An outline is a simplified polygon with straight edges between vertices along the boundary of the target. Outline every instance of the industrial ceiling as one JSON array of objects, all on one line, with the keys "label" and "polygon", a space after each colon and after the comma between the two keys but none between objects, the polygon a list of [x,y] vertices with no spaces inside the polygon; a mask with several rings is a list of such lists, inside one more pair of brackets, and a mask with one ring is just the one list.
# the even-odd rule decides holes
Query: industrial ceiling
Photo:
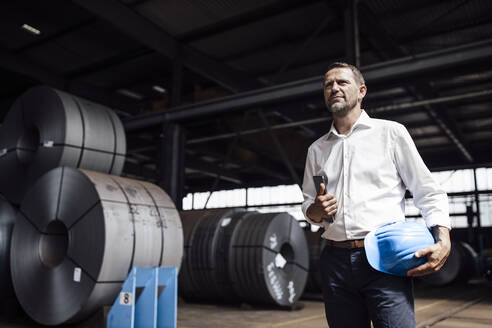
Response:
[{"label": "industrial ceiling", "polygon": [[427,165],[432,169],[490,166],[492,153],[492,2],[484,0],[414,0],[331,1],[299,0],[109,0],[39,1],[15,0],[0,3],[0,111],[3,118],[14,100],[33,85],[45,84],[111,107],[122,119],[127,132],[128,148],[124,171],[126,175],[160,182],[166,173],[160,167],[169,124],[177,124],[185,131],[184,162],[184,192],[298,183],[302,176],[307,147],[328,130],[332,121],[324,105],[321,86],[323,73],[332,61],[343,60],[359,64],[367,82],[368,94],[363,104],[370,116],[398,121],[407,127]]}]

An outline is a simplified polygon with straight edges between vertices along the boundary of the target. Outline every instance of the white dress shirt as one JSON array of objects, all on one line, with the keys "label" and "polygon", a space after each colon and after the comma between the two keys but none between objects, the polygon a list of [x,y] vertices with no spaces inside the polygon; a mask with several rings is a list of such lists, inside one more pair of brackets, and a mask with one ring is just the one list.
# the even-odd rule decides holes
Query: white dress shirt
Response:
[{"label": "white dress shirt", "polygon": [[[404,200],[406,188],[412,192],[415,206],[420,209],[428,227],[438,225],[450,228],[449,212],[447,195],[433,177],[420,156],[412,139],[405,127],[397,122],[370,118],[364,110],[347,135],[339,134],[333,123],[329,132],[317,140],[309,147],[307,157],[302,189],[304,198],[302,211],[309,222],[324,227],[325,231],[322,236],[327,239],[338,241],[364,238],[367,233],[386,223],[405,220]],[[306,215],[307,209],[314,201],[316,196],[313,175],[325,175],[328,179],[326,191],[333,194],[338,201],[338,209],[332,224],[324,220],[320,223],[313,222]]]}]

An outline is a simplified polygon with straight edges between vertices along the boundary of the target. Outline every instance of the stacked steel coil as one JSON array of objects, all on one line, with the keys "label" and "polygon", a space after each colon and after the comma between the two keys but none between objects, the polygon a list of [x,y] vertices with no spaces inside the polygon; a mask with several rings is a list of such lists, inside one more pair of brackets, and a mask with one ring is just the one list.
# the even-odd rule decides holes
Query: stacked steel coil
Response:
[{"label": "stacked steel coil", "polygon": [[166,193],[155,185],[114,176],[122,172],[126,145],[123,127],[117,116],[108,108],[48,87],[35,87],[21,96],[13,105],[0,129],[0,190],[11,203],[20,204],[20,212],[0,200],[0,285],[3,297],[12,287],[24,311],[37,322],[46,325],[55,325],[81,320],[103,305],[111,304],[131,268],[146,266],[180,266],[183,246],[182,228],[178,213],[173,203]]},{"label": "stacked steel coil", "polygon": [[294,218],[286,213],[273,213],[263,214],[259,212],[213,210],[209,211],[201,211],[181,212],[185,234],[185,258],[179,280],[181,294],[184,298],[207,300],[238,301],[286,306],[290,306],[298,300],[305,287],[309,266],[307,243],[303,232]]},{"label": "stacked steel coil", "polygon": [[446,262],[440,270],[434,273],[419,278],[429,284],[436,286],[443,286],[458,281],[465,282],[478,273],[478,258],[477,254],[470,245],[464,242],[456,241],[452,241],[450,254]]},{"label": "stacked steel coil", "polygon": [[21,211],[12,236],[11,265],[14,289],[23,308],[30,317],[41,324],[54,325],[81,320],[102,306],[111,304],[132,267],[159,266],[180,266],[183,241],[180,219],[173,203],[164,191],[152,184],[91,171],[79,170],[72,168],[62,167],[50,171],[37,180],[21,203]]},{"label": "stacked steel coil", "polygon": [[123,127],[118,117],[108,108],[46,86],[41,86],[30,89],[14,102],[5,119],[0,130],[0,169],[3,173],[0,177],[0,192],[11,202],[19,204],[27,189],[44,173],[59,166],[67,166],[98,171],[111,174],[119,175],[123,167],[126,149],[126,141]]},{"label": "stacked steel coil", "polygon": [[179,290],[180,294],[190,299],[200,300],[234,301],[235,297],[228,271],[229,255],[228,249],[231,236],[235,226],[238,222],[238,210],[226,210],[218,209],[214,210],[181,212],[182,221],[186,223],[183,228],[185,238],[184,245],[183,267],[180,276]]},{"label": "stacked steel coil", "polygon": [[192,269],[192,264],[191,260],[190,251],[192,240],[192,234],[196,225],[200,222],[202,216],[198,213],[206,211],[193,211],[194,215],[190,215],[191,212],[185,212],[180,212],[180,216],[182,220],[183,226],[183,244],[184,248],[182,262],[182,267],[180,271],[179,278],[178,288],[181,295],[185,295],[189,296],[193,295],[194,290],[197,290],[198,288],[193,281],[191,267]]}]

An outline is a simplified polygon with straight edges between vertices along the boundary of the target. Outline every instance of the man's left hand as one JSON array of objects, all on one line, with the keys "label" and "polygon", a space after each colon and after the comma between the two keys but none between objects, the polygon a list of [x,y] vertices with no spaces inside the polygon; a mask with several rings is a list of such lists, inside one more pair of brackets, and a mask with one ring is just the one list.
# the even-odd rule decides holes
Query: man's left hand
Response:
[{"label": "man's left hand", "polygon": [[451,244],[449,234],[449,229],[441,226],[433,227],[438,229],[438,235],[440,240],[434,244],[424,249],[417,251],[414,255],[419,258],[427,256],[428,261],[421,265],[408,271],[407,276],[417,277],[418,276],[422,276],[436,272],[443,266],[446,260],[450,253],[451,248]]}]

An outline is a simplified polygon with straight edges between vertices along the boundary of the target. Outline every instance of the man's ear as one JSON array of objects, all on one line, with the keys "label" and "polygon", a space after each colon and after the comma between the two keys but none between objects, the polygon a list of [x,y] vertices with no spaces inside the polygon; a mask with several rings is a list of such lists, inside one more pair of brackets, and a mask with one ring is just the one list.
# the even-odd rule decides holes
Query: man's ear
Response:
[{"label": "man's ear", "polygon": [[366,85],[361,85],[359,88],[358,101],[361,102],[362,102],[362,101],[365,96],[367,92],[367,88]]}]

